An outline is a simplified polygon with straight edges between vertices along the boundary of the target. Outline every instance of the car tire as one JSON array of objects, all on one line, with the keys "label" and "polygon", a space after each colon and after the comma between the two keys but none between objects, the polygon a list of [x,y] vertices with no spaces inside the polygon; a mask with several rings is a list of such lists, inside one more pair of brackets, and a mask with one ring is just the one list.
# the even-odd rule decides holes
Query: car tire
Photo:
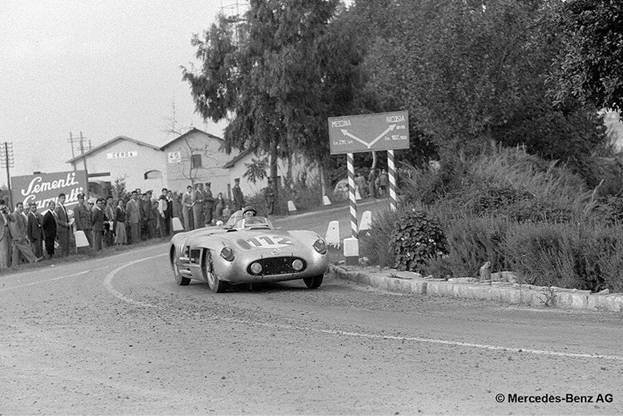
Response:
[{"label": "car tire", "polygon": [[186,286],[190,284],[191,279],[183,276],[180,271],[176,261],[178,256],[177,255],[176,250],[174,250],[173,255],[171,261],[173,272],[174,279],[178,286]]},{"label": "car tire", "polygon": [[217,275],[213,271],[213,269],[210,251],[207,251],[205,259],[205,273],[207,280],[208,286],[212,292],[217,293],[221,293],[225,291],[227,283],[219,279]]},{"label": "car tire", "polygon": [[314,289],[318,288],[322,284],[324,275],[321,275],[309,278],[304,278],[304,282],[308,289]]}]

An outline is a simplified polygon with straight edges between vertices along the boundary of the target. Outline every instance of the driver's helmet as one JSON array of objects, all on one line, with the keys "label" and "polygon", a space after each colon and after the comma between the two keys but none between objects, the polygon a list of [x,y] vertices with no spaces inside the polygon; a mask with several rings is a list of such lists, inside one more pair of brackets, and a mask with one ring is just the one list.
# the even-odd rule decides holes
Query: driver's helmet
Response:
[{"label": "driver's helmet", "polygon": [[243,216],[247,216],[247,213],[250,212],[252,217],[257,215],[257,212],[255,208],[251,206],[246,206],[248,207],[243,208],[242,213]]}]

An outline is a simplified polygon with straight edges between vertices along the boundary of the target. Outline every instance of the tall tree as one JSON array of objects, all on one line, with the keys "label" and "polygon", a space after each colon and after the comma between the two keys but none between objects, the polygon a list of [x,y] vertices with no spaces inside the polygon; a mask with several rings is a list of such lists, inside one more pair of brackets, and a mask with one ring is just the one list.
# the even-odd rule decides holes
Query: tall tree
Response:
[{"label": "tall tree", "polygon": [[620,71],[623,66],[623,2],[619,0],[569,0],[561,7],[560,24],[564,35],[565,47],[560,56],[554,94],[559,103],[566,103],[570,98],[577,98],[590,102],[595,108],[623,108],[623,76]]},{"label": "tall tree", "polygon": [[[337,13],[338,0],[251,0],[249,9],[243,17],[242,23],[220,16],[202,38],[195,36],[192,41],[197,50],[196,57],[203,62],[200,70],[183,68],[183,78],[189,82],[196,107],[203,117],[217,120],[229,116],[230,122],[225,131],[225,139],[228,150],[233,146],[243,149],[266,152],[270,155],[270,177],[277,178],[277,157],[289,155],[294,152],[301,152],[323,165],[328,148],[326,120],[339,98],[335,97],[336,92],[327,93],[327,89],[335,88],[338,93],[346,89],[342,86],[337,87],[338,82],[349,78],[343,75],[353,67],[347,62],[352,54],[338,55],[329,45],[331,41],[338,50],[342,42],[328,31],[328,26]],[[345,94],[344,102],[348,102],[349,95]]]}]

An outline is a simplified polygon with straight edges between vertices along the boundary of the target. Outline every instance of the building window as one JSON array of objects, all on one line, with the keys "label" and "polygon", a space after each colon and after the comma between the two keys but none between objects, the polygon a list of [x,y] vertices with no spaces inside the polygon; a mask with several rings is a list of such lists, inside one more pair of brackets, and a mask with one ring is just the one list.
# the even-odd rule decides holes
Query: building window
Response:
[{"label": "building window", "polygon": [[200,168],[202,167],[201,156],[202,158],[201,154],[193,154],[191,157],[191,168],[194,169]]},{"label": "building window", "polygon": [[162,178],[162,172],[159,170],[151,170],[144,173],[144,178],[145,180],[150,179],[158,179]]}]

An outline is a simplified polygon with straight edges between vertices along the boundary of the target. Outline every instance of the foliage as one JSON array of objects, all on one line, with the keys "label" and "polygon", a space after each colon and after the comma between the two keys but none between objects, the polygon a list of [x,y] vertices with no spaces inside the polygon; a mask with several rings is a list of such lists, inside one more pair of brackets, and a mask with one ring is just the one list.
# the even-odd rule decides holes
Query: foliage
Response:
[{"label": "foliage", "polygon": [[399,207],[396,213],[387,209],[373,216],[370,230],[359,237],[361,250],[361,255],[366,256],[372,264],[380,265],[382,267],[393,267],[395,262],[395,255],[392,248],[388,246],[394,230],[394,225],[396,218],[402,218],[408,210],[403,207]]},{"label": "foliage", "polygon": [[245,163],[246,170],[243,176],[253,183],[255,184],[258,180],[263,180],[267,175],[266,169],[268,165],[268,161],[266,157],[259,159],[252,158],[251,163]]},{"label": "foliage", "polygon": [[[429,262],[427,273],[446,275],[450,273],[455,276],[469,276],[478,277],[479,269],[485,262],[490,261],[492,271],[501,271],[507,268],[506,256],[503,246],[509,224],[508,219],[502,217],[474,216],[467,213],[456,212],[443,215],[439,212],[432,210],[433,214],[437,216],[443,224],[443,230],[447,240],[447,247],[448,255],[444,258],[442,264],[436,261]],[[446,271],[438,271],[442,266]]]},{"label": "foliage", "polygon": [[397,269],[412,271],[418,271],[424,268],[428,260],[440,257],[447,253],[447,243],[442,229],[437,220],[430,216],[425,212],[417,209],[413,209],[404,214],[394,224],[394,228],[390,237],[389,246],[396,257],[394,265]]},{"label": "foliage", "polygon": [[623,67],[623,2],[608,0],[570,0],[563,3],[558,24],[565,36],[564,41],[565,47],[561,52],[558,61],[558,68],[554,75],[553,94],[558,103],[564,103],[577,98],[588,101],[596,108],[621,108],[623,93],[623,80],[619,69]]},{"label": "foliage", "polygon": [[111,194],[115,200],[122,199],[126,200],[129,194],[127,190],[126,191],[126,186],[125,177],[115,179],[111,186]]}]

